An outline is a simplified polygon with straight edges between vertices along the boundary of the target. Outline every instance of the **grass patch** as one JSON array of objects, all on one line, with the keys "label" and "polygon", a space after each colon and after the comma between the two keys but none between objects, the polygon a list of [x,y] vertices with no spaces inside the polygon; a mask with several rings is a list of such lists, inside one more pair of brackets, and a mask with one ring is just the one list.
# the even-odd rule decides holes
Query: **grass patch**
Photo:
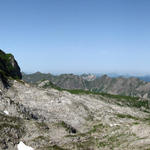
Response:
[{"label": "grass patch", "polygon": [[132,116],[128,114],[117,114],[116,113],[117,117],[122,118],[132,119],[135,120],[137,122],[134,122],[135,125],[140,123],[138,122],[137,121],[140,121],[145,122],[149,124],[150,124],[150,116],[146,118],[139,118]]},{"label": "grass patch", "polygon": [[40,129],[45,130],[49,130],[49,128],[45,122],[36,122],[36,126]]},{"label": "grass patch", "polygon": [[109,136],[105,139],[99,142],[98,143],[98,148],[106,147],[106,146],[110,149],[112,149],[116,147],[118,148],[121,144],[125,142],[127,138],[127,136],[136,136],[134,135],[128,135],[123,133],[119,133],[121,134]]},{"label": "grass patch", "polygon": [[88,131],[84,133],[80,133],[73,135],[68,135],[65,137],[87,137],[92,135],[90,134],[102,132],[103,130],[107,128],[107,127],[100,123],[100,124],[95,125]]},{"label": "grass patch", "polygon": [[35,137],[35,138],[31,140],[34,142],[40,142],[44,141],[49,142],[49,139],[47,137],[41,136],[37,136],[39,137]]},{"label": "grass patch", "polygon": [[88,132],[86,133],[91,134],[97,132],[101,132],[102,129],[107,128],[102,124],[97,124],[99,125],[94,125],[92,129]]},{"label": "grass patch", "polygon": [[135,117],[128,114],[117,114],[117,117],[122,118],[126,118],[136,120],[142,120],[139,118]]},{"label": "grass patch", "polygon": [[54,146],[48,146],[41,149],[45,150],[68,150],[66,149],[65,149],[57,145],[52,145]]},{"label": "grass patch", "polygon": [[96,140],[94,137],[88,137],[85,141],[75,142],[77,143],[72,143],[74,147],[73,149],[80,150],[92,150],[96,149],[97,145],[96,147],[97,138]]},{"label": "grass patch", "polygon": [[149,104],[148,100],[140,100],[142,99],[138,97],[134,97],[119,95],[115,95],[104,93],[94,92],[82,90],[66,90],[72,94],[89,94],[98,95],[111,99],[115,100],[116,103],[120,102],[124,105],[128,106],[129,107],[134,107],[139,108],[144,107],[145,109],[149,109]]}]

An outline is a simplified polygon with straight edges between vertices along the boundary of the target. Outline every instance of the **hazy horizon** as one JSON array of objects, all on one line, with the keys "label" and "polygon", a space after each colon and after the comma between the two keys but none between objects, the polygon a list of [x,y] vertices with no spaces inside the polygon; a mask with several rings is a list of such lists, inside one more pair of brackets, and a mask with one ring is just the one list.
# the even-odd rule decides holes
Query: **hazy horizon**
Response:
[{"label": "hazy horizon", "polygon": [[150,1],[148,0],[140,1],[142,0],[94,0],[96,1],[88,0],[54,0],[56,1],[50,0],[23,0],[21,1],[17,0],[9,1],[1,1],[0,10],[1,25],[0,38],[0,48],[6,52],[14,55],[20,66],[22,71],[32,73],[38,71],[47,73],[49,72],[54,74],[67,73],[101,73],[108,74],[106,73],[129,74],[141,74],[145,75],[150,74],[150,68],[149,70],[150,63],[149,59],[150,53],[150,22],[149,18],[150,12],[149,5],[150,7]]},{"label": "hazy horizon", "polygon": [[40,73],[49,74],[55,75],[68,74],[80,75],[87,74],[92,74],[98,76],[107,75],[111,77],[115,77],[116,75],[116,77],[120,76],[127,77],[140,77],[144,76],[142,77],[146,76],[150,76],[150,74],[148,73],[124,73],[110,72],[98,72],[100,73],[96,72],[41,72],[43,71],[28,72],[22,71],[22,73],[28,74],[32,74],[40,72]]}]

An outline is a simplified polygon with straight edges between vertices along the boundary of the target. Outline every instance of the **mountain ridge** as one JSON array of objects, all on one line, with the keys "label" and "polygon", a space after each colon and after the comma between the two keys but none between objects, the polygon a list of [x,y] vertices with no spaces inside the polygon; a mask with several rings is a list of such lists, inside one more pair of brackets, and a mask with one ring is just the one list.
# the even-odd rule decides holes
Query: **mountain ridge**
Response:
[{"label": "mountain ridge", "polygon": [[138,78],[132,77],[126,78],[122,77],[112,78],[106,75],[101,76],[96,78],[94,75],[92,80],[89,80],[88,78],[88,74],[86,79],[86,75],[81,76],[72,74],[64,74],[56,76],[55,76],[51,74],[44,74],[39,72],[37,73],[26,75],[25,73],[23,76],[23,80],[29,83],[36,83],[42,80],[48,80],[50,81],[57,86],[62,88],[65,89],[78,89],[87,90],[95,92],[102,92],[119,95],[134,96],[136,96],[146,98],[150,98],[150,83],[148,82],[143,81]]},{"label": "mountain ridge", "polygon": [[10,78],[17,79],[21,79],[22,77],[22,75],[20,71],[20,68],[17,62],[12,54],[7,54],[3,51],[0,48],[0,77],[2,83],[4,83],[0,85],[3,86],[8,87],[9,85],[8,79]]}]

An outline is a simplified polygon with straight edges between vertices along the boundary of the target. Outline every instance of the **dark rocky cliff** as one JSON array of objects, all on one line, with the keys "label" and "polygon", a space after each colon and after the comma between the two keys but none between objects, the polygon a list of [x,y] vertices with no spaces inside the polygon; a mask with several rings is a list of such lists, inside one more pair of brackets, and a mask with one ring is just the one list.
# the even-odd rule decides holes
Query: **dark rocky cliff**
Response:
[{"label": "dark rocky cliff", "polygon": [[23,78],[22,77],[22,75],[20,71],[20,67],[19,67],[17,62],[12,54],[7,54],[1,50],[0,51],[0,78],[4,85],[7,86],[8,84],[8,78],[19,79]]}]

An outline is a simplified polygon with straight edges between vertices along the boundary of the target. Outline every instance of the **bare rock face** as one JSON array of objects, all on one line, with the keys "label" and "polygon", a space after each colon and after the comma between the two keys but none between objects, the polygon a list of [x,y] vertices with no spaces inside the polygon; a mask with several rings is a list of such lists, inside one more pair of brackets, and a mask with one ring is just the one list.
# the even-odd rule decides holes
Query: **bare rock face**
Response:
[{"label": "bare rock face", "polygon": [[14,79],[21,79],[22,77],[22,75],[20,71],[20,67],[19,67],[17,62],[12,54],[7,54],[1,50],[0,51],[0,81],[4,84],[2,85],[1,83],[0,87],[4,87],[3,86],[7,87],[9,83],[8,82],[8,78],[10,77]]},{"label": "bare rock face", "polygon": [[15,79],[21,79],[22,77],[20,70],[20,67],[19,67],[17,62],[12,54],[7,54],[1,50],[0,51],[0,71],[2,75],[2,73],[6,76],[11,77]]}]

